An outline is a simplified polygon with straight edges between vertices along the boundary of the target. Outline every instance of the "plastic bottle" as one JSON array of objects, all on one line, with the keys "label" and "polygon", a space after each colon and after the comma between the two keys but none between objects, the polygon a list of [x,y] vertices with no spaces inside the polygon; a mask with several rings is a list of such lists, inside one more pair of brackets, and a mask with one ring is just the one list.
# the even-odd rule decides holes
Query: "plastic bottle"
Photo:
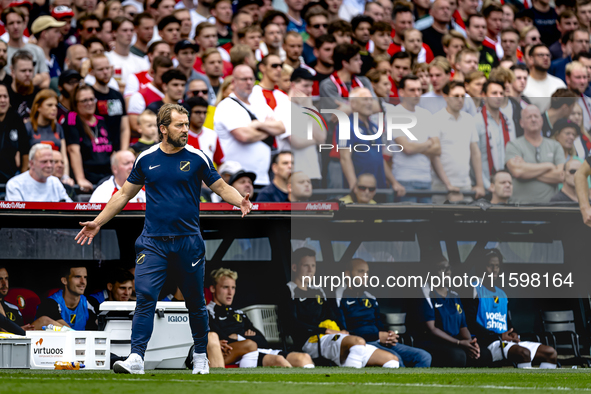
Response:
[{"label": "plastic bottle", "polygon": [[57,370],[78,370],[85,367],[85,365],[79,362],[74,362],[58,361],[54,363],[54,369]]},{"label": "plastic bottle", "polygon": [[42,327],[43,330],[48,331],[57,331],[62,332],[73,331],[72,329],[66,326],[58,326],[51,324]]}]

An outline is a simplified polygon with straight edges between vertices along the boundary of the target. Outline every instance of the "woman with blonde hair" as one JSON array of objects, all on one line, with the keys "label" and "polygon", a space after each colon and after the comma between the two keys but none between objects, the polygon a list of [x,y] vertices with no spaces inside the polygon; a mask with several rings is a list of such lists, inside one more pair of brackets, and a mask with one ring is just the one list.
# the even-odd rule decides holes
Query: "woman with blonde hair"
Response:
[{"label": "woman with blonde hair", "polygon": [[216,108],[221,101],[228,97],[233,90],[233,76],[229,76],[224,79],[218,91],[215,104]]},{"label": "woman with blonde hair", "polygon": [[69,165],[67,159],[66,143],[63,128],[57,121],[57,112],[58,99],[57,95],[53,90],[47,89],[43,89],[36,95],[31,108],[30,119],[25,125],[29,137],[30,145],[32,146],[38,143],[42,143],[50,145],[53,150],[60,151],[64,159],[64,178],[62,181],[73,186],[73,180],[69,178]]}]

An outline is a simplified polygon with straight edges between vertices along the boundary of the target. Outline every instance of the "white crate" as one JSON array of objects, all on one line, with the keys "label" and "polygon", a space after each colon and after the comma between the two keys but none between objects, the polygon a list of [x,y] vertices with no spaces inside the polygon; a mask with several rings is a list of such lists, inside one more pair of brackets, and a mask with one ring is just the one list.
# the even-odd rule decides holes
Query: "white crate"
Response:
[{"label": "white crate", "polygon": [[31,339],[14,335],[9,336],[11,337],[4,338],[0,338],[0,369],[9,368],[27,369],[30,368],[30,349]]},{"label": "white crate", "polygon": [[266,339],[270,343],[280,343],[280,338],[278,324],[278,318],[275,305],[253,305],[240,309],[244,311],[257,329],[262,332]]},{"label": "white crate", "polygon": [[31,341],[31,369],[54,369],[54,362],[59,361],[74,362],[78,361],[85,365],[85,369],[96,370],[110,370],[110,338],[107,332],[93,331],[72,331],[64,332],[42,331],[27,331],[26,334]]},{"label": "white crate", "polygon": [[[193,340],[188,317],[188,311],[184,302],[158,302],[154,319],[154,327],[151,338],[147,345],[144,361],[145,370],[160,369],[185,369],[185,360],[194,341]],[[127,357],[131,350],[131,340],[132,318],[131,314],[127,314],[128,318],[124,319],[117,317],[116,319],[110,318],[110,313],[121,312],[131,312],[135,310],[136,302],[111,302],[105,301],[100,306],[101,314],[107,312],[105,330],[113,341],[112,352],[117,355]]]}]

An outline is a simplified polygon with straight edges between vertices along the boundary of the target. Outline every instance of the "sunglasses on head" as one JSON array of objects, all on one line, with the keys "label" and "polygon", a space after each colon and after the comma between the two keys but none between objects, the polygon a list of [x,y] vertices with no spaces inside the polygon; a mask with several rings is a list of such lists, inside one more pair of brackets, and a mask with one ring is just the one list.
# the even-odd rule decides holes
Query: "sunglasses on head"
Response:
[{"label": "sunglasses on head", "polygon": [[194,90],[190,92],[195,96],[197,96],[201,94],[206,95],[209,93],[207,89],[203,90]]},{"label": "sunglasses on head", "polygon": [[319,29],[321,27],[325,28],[325,30],[328,26],[328,24],[315,24],[311,26],[314,27],[312,28]]},{"label": "sunglasses on head", "polygon": [[360,191],[364,191],[368,190],[368,191],[372,192],[376,191],[376,187],[370,187],[359,185],[357,187]]}]

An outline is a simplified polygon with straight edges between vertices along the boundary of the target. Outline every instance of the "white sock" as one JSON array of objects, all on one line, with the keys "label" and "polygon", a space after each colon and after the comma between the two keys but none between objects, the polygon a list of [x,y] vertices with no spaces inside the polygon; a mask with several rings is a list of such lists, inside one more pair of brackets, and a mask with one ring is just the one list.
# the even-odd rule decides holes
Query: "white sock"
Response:
[{"label": "white sock", "polygon": [[532,367],[531,362],[527,362],[529,363],[518,363],[517,366],[519,368],[530,368]]},{"label": "white sock", "polygon": [[395,360],[391,360],[387,362],[381,367],[386,368],[399,368],[399,361]]},{"label": "white sock", "polygon": [[258,350],[256,351],[250,352],[242,356],[241,360],[239,362],[239,367],[242,368],[253,368],[257,367],[259,353]]},{"label": "white sock", "polygon": [[350,348],[348,356],[345,361],[343,365],[345,367],[362,368],[362,363],[364,355],[366,350],[365,345],[355,345]]},{"label": "white sock", "polygon": [[543,361],[540,365],[540,369],[556,369],[557,367],[557,365],[552,363],[544,362]]},{"label": "white sock", "polygon": [[302,367],[304,368],[315,368],[315,365],[313,364],[307,364]]}]

